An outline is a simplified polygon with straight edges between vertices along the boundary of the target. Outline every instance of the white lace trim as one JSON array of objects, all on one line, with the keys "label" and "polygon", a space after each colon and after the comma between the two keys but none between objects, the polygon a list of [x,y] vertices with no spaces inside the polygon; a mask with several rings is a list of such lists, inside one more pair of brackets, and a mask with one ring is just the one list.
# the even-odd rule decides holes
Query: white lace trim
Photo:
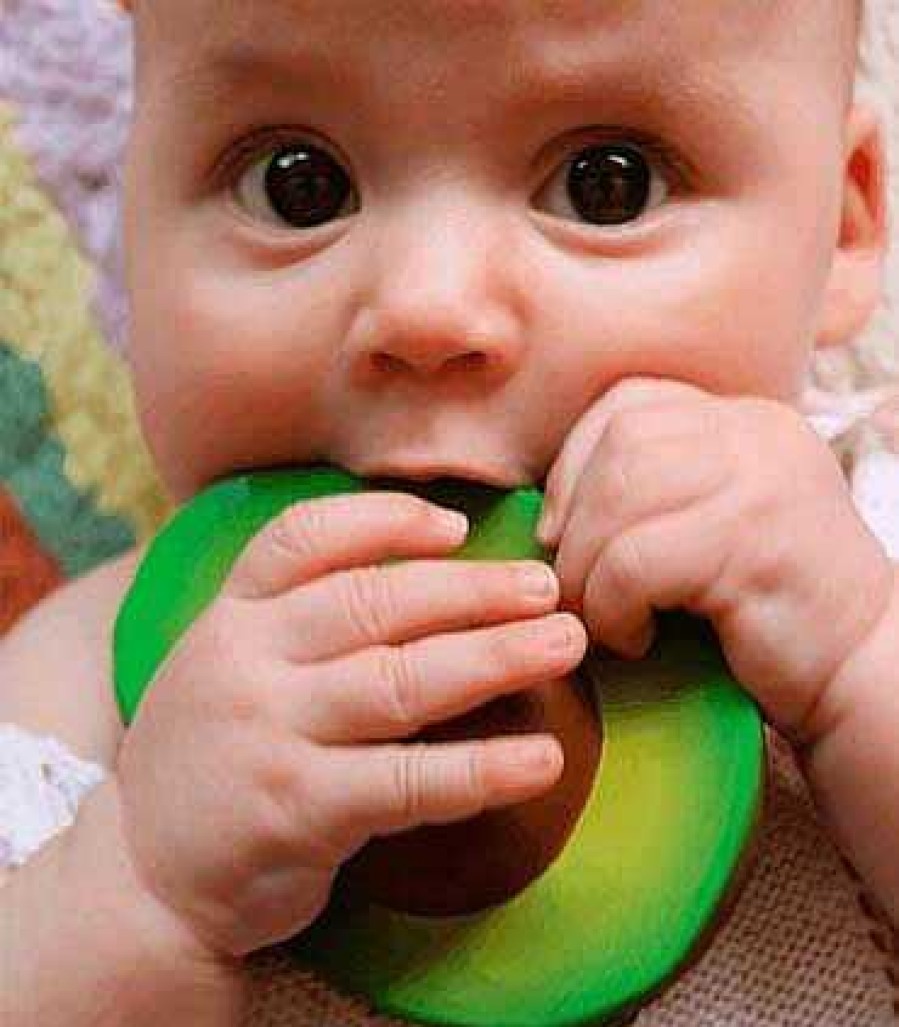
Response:
[{"label": "white lace trim", "polygon": [[892,386],[838,396],[812,390],[806,396],[806,418],[813,429],[846,457],[846,472],[855,506],[863,520],[880,541],[892,559],[899,559],[899,395]]},{"label": "white lace trim", "polygon": [[55,834],[72,823],[83,797],[107,775],[104,768],[95,763],[81,759],[55,738],[31,733],[14,724],[0,723],[0,867],[13,867],[21,865]]},{"label": "white lace trim", "polygon": [[853,470],[851,484],[856,507],[866,524],[882,543],[892,560],[899,560],[899,454],[885,450],[871,452],[861,457]]}]

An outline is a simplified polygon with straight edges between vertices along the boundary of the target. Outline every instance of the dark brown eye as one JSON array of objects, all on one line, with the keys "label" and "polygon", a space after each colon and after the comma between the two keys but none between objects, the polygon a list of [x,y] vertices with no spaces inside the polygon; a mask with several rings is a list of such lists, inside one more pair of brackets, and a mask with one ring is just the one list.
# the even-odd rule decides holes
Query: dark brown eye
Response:
[{"label": "dark brown eye", "polygon": [[563,183],[555,174],[546,187],[549,201],[559,201],[570,213],[564,214],[598,226],[619,226],[637,220],[649,209],[665,199],[666,183],[638,147],[625,144],[603,144],[589,147],[579,152],[560,169],[566,172]]},{"label": "dark brown eye", "polygon": [[619,146],[600,146],[585,151],[573,161],[568,178],[568,188],[573,204],[586,220],[594,224],[622,224],[641,216],[650,198],[651,171],[639,151]]},{"label": "dark brown eye", "polygon": [[342,214],[353,191],[348,175],[336,160],[321,148],[308,144],[292,144],[280,148],[252,166],[241,178],[237,188],[238,197],[249,212],[266,220],[298,229],[311,228],[327,223]]}]

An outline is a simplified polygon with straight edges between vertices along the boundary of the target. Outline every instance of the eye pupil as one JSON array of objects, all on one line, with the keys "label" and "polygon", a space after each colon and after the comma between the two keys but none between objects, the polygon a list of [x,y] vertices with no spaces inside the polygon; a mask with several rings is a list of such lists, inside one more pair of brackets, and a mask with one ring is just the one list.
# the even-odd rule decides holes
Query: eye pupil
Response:
[{"label": "eye pupil", "polygon": [[295,227],[309,228],[327,222],[339,214],[350,191],[349,179],[344,171],[328,154],[314,147],[293,145],[277,152],[271,160],[265,174],[265,188],[272,207],[283,220]]},{"label": "eye pupil", "polygon": [[640,216],[649,201],[651,188],[651,169],[639,151],[629,147],[604,145],[587,149],[572,162],[568,177],[568,191],[573,204],[581,215],[590,223],[602,225],[623,224]]}]

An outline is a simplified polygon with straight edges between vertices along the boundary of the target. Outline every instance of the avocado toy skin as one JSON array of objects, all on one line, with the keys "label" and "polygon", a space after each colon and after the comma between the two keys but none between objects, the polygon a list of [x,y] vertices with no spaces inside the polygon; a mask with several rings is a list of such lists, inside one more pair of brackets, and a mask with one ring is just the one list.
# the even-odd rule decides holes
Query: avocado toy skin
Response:
[{"label": "avocado toy skin", "polygon": [[[602,752],[583,809],[551,864],[508,901],[467,915],[419,916],[368,900],[338,881],[328,908],[312,926],[289,943],[297,958],[341,989],[365,998],[378,1011],[421,1023],[469,1027],[563,1027],[623,1023],[699,955],[725,907],[733,904],[762,808],[766,762],[763,726],[757,707],[731,677],[709,625],[683,614],[662,614],[653,650],[640,661],[616,660],[591,649],[576,675],[602,717]],[[182,633],[214,598],[243,547],[264,524],[291,503],[336,493],[378,488],[402,489],[468,513],[470,537],[455,555],[465,559],[549,558],[534,536],[543,499],[538,489],[503,490],[445,479],[424,483],[379,479],[365,482],[338,468],[316,465],[289,470],[257,472],[217,482],[180,509],[154,540],[118,613],[113,642],[115,693],[125,722],[129,724],[158,667]]]}]

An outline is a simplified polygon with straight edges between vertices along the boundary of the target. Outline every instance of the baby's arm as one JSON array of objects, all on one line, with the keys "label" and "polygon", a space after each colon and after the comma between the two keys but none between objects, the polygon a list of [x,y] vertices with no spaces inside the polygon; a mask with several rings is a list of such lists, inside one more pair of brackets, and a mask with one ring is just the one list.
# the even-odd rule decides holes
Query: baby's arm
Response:
[{"label": "baby's arm", "polygon": [[803,767],[816,800],[831,825],[844,852],[880,900],[895,927],[899,929],[899,737],[899,570],[895,571],[891,602],[876,627],[840,670],[828,689],[820,711],[818,739],[800,752]]},{"label": "baby's arm", "polygon": [[123,732],[112,693],[111,636],[117,609],[143,551],[134,550],[55,590],[36,607],[19,620],[0,641],[0,722],[12,722],[34,733],[56,737],[81,758],[112,767]]},{"label": "baby's arm", "polygon": [[[242,989],[240,977],[222,963],[212,964],[182,925],[165,907],[152,901],[136,879],[121,838],[115,790],[105,781],[84,799],[74,825],[45,844],[27,863],[7,874],[0,891],[0,1022],[9,1027],[38,1023],[45,1027],[183,1024],[220,1027],[238,1023]],[[27,730],[59,739],[77,756],[111,768],[122,732],[111,697],[108,660],[110,627],[124,588],[134,570],[135,553],[56,591],[0,641],[0,723],[12,722]]]}]

